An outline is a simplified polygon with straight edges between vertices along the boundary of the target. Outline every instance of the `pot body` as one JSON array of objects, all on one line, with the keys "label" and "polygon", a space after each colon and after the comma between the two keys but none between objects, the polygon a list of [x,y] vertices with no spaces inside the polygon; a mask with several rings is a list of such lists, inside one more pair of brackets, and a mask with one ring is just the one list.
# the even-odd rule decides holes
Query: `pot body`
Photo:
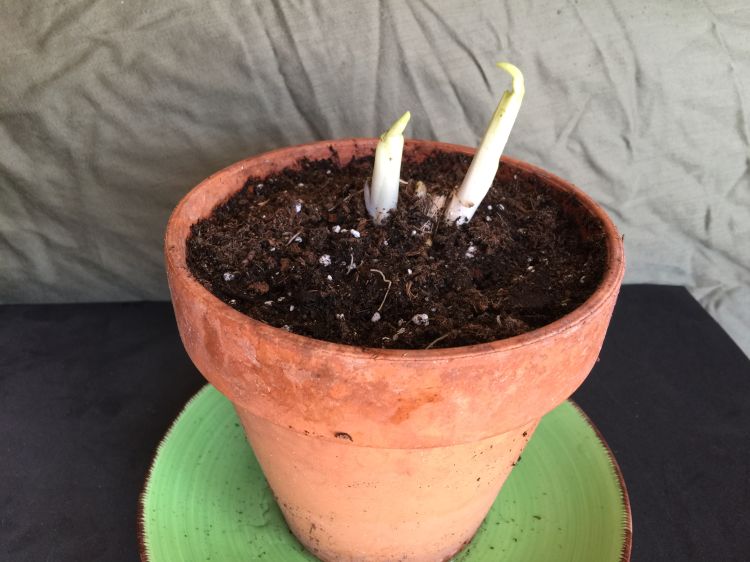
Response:
[{"label": "pot body", "polygon": [[[608,262],[602,282],[588,301],[558,321],[514,338],[460,348],[429,350],[383,350],[340,345],[298,336],[251,319],[215,298],[190,275],[186,263],[186,240],[192,225],[241,188],[248,176],[262,177],[293,165],[301,158],[328,158],[332,146],[344,164],[353,157],[372,154],[378,139],[348,139],[287,148],[240,161],[202,182],[179,203],[168,223],[165,245],[168,278],[179,331],[188,354],[204,376],[233,402],[252,446],[292,531],[310,551],[325,561],[432,561],[449,559],[473,536],[540,418],[570,396],[589,373],[598,356],[624,273],[622,241],[610,219],[589,197],[569,183],[528,164],[504,157],[504,164],[536,175],[564,200],[577,199],[569,212],[597,216],[607,233]],[[422,158],[436,150],[473,154],[473,149],[429,141],[407,141],[405,151],[411,158]]]},{"label": "pot body", "polygon": [[334,441],[311,438],[294,430],[277,425],[238,407],[238,412],[249,440],[291,529],[310,552],[325,561],[359,562],[366,561],[391,562],[395,560],[432,562],[447,560],[469,542],[491,507],[501,487],[539,421],[535,419],[520,428],[478,441],[447,446],[423,448],[389,448],[356,446],[344,438]]}]

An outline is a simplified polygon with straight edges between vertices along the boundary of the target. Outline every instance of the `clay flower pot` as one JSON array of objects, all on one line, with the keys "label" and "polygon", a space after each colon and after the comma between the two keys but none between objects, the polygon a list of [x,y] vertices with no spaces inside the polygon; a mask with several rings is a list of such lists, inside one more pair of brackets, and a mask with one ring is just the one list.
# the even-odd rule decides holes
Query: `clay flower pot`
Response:
[{"label": "clay flower pot", "polygon": [[[448,559],[471,540],[542,416],[568,398],[586,377],[597,359],[624,273],[623,245],[614,225],[601,208],[573,185],[529,164],[503,157],[504,164],[538,175],[545,184],[580,203],[564,205],[571,213],[595,215],[605,227],[608,259],[604,278],[592,296],[581,306],[555,322],[519,336],[490,343],[447,349],[415,350],[383,350],[335,344],[296,335],[249,318],[219,300],[193,278],[186,264],[186,243],[190,226],[242,187],[248,176],[262,177],[292,165],[301,158],[328,158],[330,145],[337,150],[343,163],[374,151],[377,139],[350,139],[286,148],[245,159],[207,178],[182,199],[168,222],[165,245],[168,278],[180,334],[190,357],[206,378],[233,402],[254,451],[293,533],[311,553],[326,561],[439,561]],[[408,141],[404,158],[423,158],[434,150],[472,154],[471,148],[429,141]]]}]

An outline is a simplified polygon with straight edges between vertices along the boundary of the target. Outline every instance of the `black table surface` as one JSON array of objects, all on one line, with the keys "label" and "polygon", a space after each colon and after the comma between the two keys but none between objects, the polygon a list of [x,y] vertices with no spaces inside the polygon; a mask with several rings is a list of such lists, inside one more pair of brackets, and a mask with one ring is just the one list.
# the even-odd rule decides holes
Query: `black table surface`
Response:
[{"label": "black table surface", "polygon": [[[181,347],[170,303],[65,304],[0,306],[0,559],[11,561],[139,561],[135,522],[138,498],[154,449],[186,401],[205,383]],[[633,561],[750,561],[750,361],[682,287],[624,286],[598,364],[574,397],[598,426],[619,460],[630,495],[634,524]]]}]

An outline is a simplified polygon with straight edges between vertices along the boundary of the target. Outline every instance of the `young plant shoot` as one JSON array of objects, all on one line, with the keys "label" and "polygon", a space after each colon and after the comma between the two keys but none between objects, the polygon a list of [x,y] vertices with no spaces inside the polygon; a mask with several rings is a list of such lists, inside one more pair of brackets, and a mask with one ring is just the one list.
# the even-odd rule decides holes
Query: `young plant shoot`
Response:
[{"label": "young plant shoot", "polygon": [[382,136],[376,148],[374,167],[371,182],[365,185],[364,194],[366,208],[376,224],[382,224],[392,210],[396,209],[398,200],[401,164],[404,142],[403,132],[410,118],[410,112],[406,111]]},{"label": "young plant shoot", "polygon": [[506,71],[512,76],[512,91],[505,91],[493,116],[486,132],[459,189],[453,195],[445,213],[445,219],[450,224],[463,225],[471,219],[492,185],[499,166],[500,159],[519,111],[525,91],[523,75],[517,67],[507,62],[501,62],[496,65]]}]

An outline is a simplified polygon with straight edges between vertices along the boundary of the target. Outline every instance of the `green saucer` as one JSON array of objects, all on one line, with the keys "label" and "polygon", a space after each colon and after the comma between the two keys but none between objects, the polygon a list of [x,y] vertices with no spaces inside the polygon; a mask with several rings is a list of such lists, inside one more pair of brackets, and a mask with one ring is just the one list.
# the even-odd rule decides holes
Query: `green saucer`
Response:
[{"label": "green saucer", "polygon": [[[272,562],[316,561],[291,534],[247,442],[231,404],[211,386],[206,386],[188,403],[159,446],[141,499],[141,557],[144,562],[239,562],[265,560]],[[525,562],[624,562],[630,559],[631,537],[630,507],[622,477],[610,450],[583,412],[569,401],[545,416],[471,544],[453,560],[465,562]]]}]

